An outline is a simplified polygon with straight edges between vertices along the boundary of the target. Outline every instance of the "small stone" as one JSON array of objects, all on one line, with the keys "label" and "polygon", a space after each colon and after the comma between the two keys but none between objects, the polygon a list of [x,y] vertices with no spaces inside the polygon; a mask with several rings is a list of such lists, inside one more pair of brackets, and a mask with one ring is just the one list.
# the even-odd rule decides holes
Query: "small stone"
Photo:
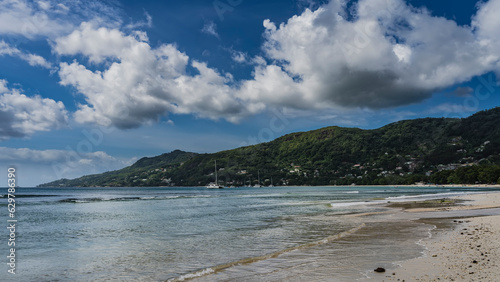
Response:
[{"label": "small stone", "polygon": [[478,262],[476,260],[473,260],[472,264],[473,263],[477,264]]},{"label": "small stone", "polygon": [[382,273],[386,271],[384,268],[380,267],[377,268],[373,271],[377,272]]}]

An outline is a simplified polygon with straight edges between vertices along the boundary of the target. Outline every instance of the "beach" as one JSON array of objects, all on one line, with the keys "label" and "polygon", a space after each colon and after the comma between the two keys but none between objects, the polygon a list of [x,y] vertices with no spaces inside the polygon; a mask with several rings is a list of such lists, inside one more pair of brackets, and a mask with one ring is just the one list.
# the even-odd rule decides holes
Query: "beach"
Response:
[{"label": "beach", "polygon": [[[500,207],[500,192],[470,195],[456,198],[467,201],[463,204],[444,208],[417,208],[405,210],[405,212],[416,213],[436,213],[442,215],[441,223],[450,223],[446,228],[436,228],[432,233],[431,237],[420,242],[426,249],[422,257],[401,262],[400,266],[373,277],[376,281],[497,281],[500,274],[500,249],[499,245],[500,239],[500,215],[494,215],[474,217],[467,217],[466,211],[481,210],[485,211]],[[450,212],[464,212],[464,217],[459,216],[455,219],[449,218],[446,214]]]}]

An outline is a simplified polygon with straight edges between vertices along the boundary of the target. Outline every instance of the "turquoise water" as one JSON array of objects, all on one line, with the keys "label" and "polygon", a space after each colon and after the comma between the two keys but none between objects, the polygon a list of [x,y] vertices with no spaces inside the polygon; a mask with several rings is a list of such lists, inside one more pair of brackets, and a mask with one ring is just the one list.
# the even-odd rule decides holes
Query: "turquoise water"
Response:
[{"label": "turquoise water", "polygon": [[[365,240],[377,233],[377,244],[389,243],[393,245],[396,239],[382,225],[350,216],[357,213],[382,211],[386,209],[376,203],[434,198],[480,192],[481,189],[358,187],[299,187],[239,188],[216,190],[201,188],[96,188],[50,189],[20,188],[16,190],[17,217],[16,240],[17,264],[15,276],[8,274],[6,266],[0,275],[0,280],[25,281],[112,280],[159,281],[197,277],[201,280],[275,280],[286,279],[285,272],[319,281],[337,275],[339,281],[362,274],[371,267],[370,262],[394,261],[418,254],[421,250],[415,242],[429,231],[429,227],[414,223],[394,225],[391,230],[409,234],[400,243],[400,248],[409,248],[402,255],[385,254],[383,259],[377,250],[368,251],[371,240]],[[7,223],[7,201],[1,201],[1,222]],[[335,259],[343,254],[353,262]],[[8,230],[3,228],[2,238],[9,238]],[[8,248],[6,239],[3,252],[7,255]]]}]

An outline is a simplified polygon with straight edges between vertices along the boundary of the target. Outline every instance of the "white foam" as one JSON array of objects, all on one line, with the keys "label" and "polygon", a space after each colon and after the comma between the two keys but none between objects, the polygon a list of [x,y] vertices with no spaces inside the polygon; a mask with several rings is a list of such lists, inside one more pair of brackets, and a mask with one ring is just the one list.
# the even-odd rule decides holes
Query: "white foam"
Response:
[{"label": "white foam", "polygon": [[168,281],[184,281],[187,279],[191,279],[204,276],[205,275],[211,274],[215,272],[212,268],[207,268],[203,270],[193,273],[183,275],[176,279],[172,279]]},{"label": "white foam", "polygon": [[74,203],[89,203],[89,201],[83,200],[74,200]]},{"label": "white foam", "polygon": [[449,192],[447,193],[427,194],[413,195],[411,196],[405,195],[394,197],[387,197],[386,200],[394,200],[402,202],[405,201],[410,201],[414,199],[421,198],[430,199],[446,197],[463,196],[461,195],[474,194],[479,192]]},{"label": "white foam", "polygon": [[367,205],[371,205],[383,203],[387,203],[387,201],[383,201],[377,200],[376,201],[372,201],[356,202],[344,202],[334,203],[330,203],[331,207],[347,207],[356,206]]}]

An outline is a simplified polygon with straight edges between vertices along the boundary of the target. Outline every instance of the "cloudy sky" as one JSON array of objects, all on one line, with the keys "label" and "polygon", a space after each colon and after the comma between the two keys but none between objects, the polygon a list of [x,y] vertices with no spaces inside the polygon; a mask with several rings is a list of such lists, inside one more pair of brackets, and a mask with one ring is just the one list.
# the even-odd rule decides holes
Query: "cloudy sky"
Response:
[{"label": "cloudy sky", "polygon": [[466,117],[475,111],[500,106],[499,89],[496,78],[500,73],[500,1],[356,0],[317,1],[313,0],[214,0],[175,1],[89,0],[45,1],[0,0],[0,162],[6,173],[0,173],[0,181],[6,184],[7,167],[17,167],[19,186],[32,186],[64,177],[69,178],[121,168],[144,156],[152,156],[178,149],[197,152],[212,152],[268,141],[290,132],[310,130],[331,125],[366,128],[375,128],[398,120],[425,117]]}]

